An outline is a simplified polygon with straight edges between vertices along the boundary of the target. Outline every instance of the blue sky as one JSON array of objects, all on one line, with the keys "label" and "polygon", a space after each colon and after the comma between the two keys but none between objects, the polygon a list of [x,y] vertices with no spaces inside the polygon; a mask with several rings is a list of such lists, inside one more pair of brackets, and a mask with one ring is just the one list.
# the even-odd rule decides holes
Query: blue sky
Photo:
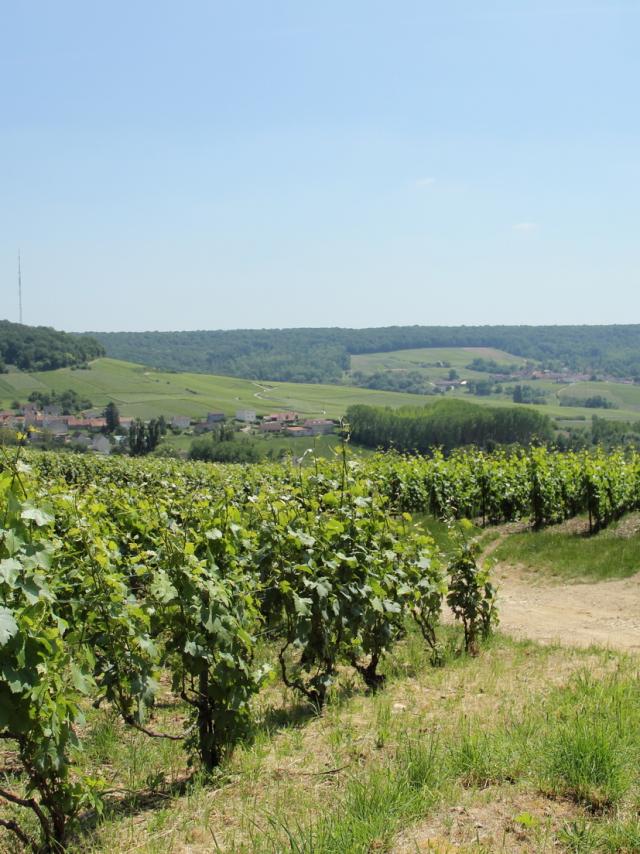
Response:
[{"label": "blue sky", "polygon": [[5,3],[0,38],[0,316],[17,320],[16,255],[22,253],[25,322],[72,330],[163,329],[409,324],[628,323],[640,321],[640,51],[640,3],[597,0],[510,0],[259,2],[113,0],[102,4],[64,0]]}]

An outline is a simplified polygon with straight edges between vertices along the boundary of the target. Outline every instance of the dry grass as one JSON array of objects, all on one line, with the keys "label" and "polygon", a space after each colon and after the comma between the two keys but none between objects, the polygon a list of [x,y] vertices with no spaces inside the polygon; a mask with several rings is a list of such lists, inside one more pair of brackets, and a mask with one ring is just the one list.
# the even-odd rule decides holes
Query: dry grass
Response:
[{"label": "dry grass", "polygon": [[[516,721],[526,708],[541,703],[582,668],[604,675],[614,667],[617,659],[607,652],[570,650],[497,639],[479,659],[453,659],[442,669],[430,669],[415,637],[408,639],[389,664],[390,682],[382,693],[370,697],[348,679],[336,690],[323,716],[311,717],[283,687],[272,686],[269,696],[261,700],[261,721],[252,741],[236,749],[215,781],[206,784],[195,777],[184,790],[176,773],[182,757],[174,745],[164,747],[164,756],[140,734],[125,731],[118,725],[102,747],[118,744],[109,771],[133,789],[149,775],[165,773],[165,783],[147,795],[116,806],[104,823],[71,846],[70,851],[192,854],[216,851],[297,850],[292,847],[282,848],[281,824],[296,829],[312,826],[340,807],[355,781],[366,780],[379,769],[396,769],[398,753],[408,738],[425,743],[432,738],[448,750],[458,736],[463,722],[480,731]],[[462,784],[454,775],[433,800],[441,804],[427,821],[382,841],[379,850],[448,850],[429,847],[407,848],[411,840],[422,846],[436,842],[467,850],[542,850],[526,846],[533,834],[514,819],[519,815],[531,815],[536,828],[549,826],[552,837],[560,823],[579,808],[542,798],[534,787]],[[497,845],[502,838],[521,847],[481,849],[477,845]]]},{"label": "dry grass", "polygon": [[391,850],[395,854],[415,854],[419,852],[507,852],[518,854],[535,851],[540,854],[557,850],[556,839],[558,831],[569,821],[580,816],[580,810],[572,802],[550,800],[535,792],[510,785],[481,789],[463,790],[455,804],[444,806],[428,819],[400,835]]}]

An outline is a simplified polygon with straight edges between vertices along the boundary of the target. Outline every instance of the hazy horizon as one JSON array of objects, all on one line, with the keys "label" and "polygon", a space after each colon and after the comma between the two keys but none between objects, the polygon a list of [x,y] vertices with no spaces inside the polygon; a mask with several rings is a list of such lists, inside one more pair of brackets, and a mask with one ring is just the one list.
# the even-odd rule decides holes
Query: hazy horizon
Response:
[{"label": "hazy horizon", "polygon": [[17,253],[22,252],[24,323],[74,331],[149,331],[410,325],[625,325],[640,318],[640,115],[637,109],[639,3],[592,0],[538,0],[474,2],[366,2],[311,4],[290,2],[227,4],[194,0],[178,8],[165,0],[98,7],[70,0],[51,5],[41,1],[4,9],[0,149],[3,204],[0,209],[0,285],[7,319],[18,320]]}]

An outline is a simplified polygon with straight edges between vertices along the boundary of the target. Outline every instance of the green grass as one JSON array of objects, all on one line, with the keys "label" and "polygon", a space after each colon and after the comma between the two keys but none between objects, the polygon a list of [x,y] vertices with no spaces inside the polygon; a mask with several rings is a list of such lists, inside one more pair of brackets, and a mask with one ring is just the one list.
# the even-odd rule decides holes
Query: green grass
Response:
[{"label": "green grass", "polygon": [[[570,397],[584,399],[596,396],[603,396],[620,409],[640,412],[640,385],[605,382],[582,382],[560,387],[557,398]],[[601,414],[602,410],[594,410],[595,414]],[[636,419],[640,416],[636,415]]]},{"label": "green grass", "polygon": [[[590,420],[594,414],[612,420],[637,421],[640,410],[640,386],[611,382],[586,382],[563,384],[550,380],[522,380],[521,382],[548,394],[546,404],[534,407],[554,418],[559,418],[566,422],[573,421],[579,426]],[[492,359],[499,364],[524,366],[525,360],[506,352],[489,348],[424,348],[352,356],[352,370],[368,374],[381,371],[417,371],[433,381],[447,379],[450,368],[438,368],[433,365],[440,361],[449,363],[458,373],[461,379],[486,380],[490,374],[470,370],[465,367],[475,358]],[[596,409],[578,406],[561,406],[562,397],[574,397],[582,400],[599,394],[609,400],[618,408],[614,409]],[[513,405],[509,395],[471,396],[463,389],[457,389],[446,394],[451,397],[461,397],[481,404]]]},{"label": "green grass", "polygon": [[340,854],[344,852],[366,852],[374,850],[387,850],[395,835],[407,824],[420,818],[436,800],[435,792],[438,785],[437,754],[428,740],[407,742],[398,746],[396,757],[389,762],[374,766],[363,779],[353,778],[348,782],[338,808],[319,821],[310,821],[306,826],[299,821],[289,822],[286,815],[268,815],[266,825],[259,828],[252,839],[251,850],[257,854],[271,854],[287,850],[301,854]]},{"label": "green grass", "polygon": [[629,536],[621,536],[618,526],[614,524],[610,528],[591,536],[551,528],[536,532],[530,531],[510,535],[493,553],[498,560],[513,564],[520,564],[547,574],[593,581],[629,577],[640,571],[640,532]]},{"label": "green grass", "polygon": [[640,850],[640,820],[636,817],[599,822],[595,822],[582,819],[569,823],[559,835],[559,842],[564,846],[566,850],[575,854],[634,854]]},{"label": "green grass", "polygon": [[192,443],[197,437],[192,433],[182,433],[174,436],[169,430],[162,440],[159,446],[161,450],[164,446],[168,446],[184,454],[188,453]]},{"label": "green grass", "polygon": [[[255,409],[259,415],[274,411],[295,410],[303,417],[341,418],[351,404],[398,407],[408,405],[413,406],[432,403],[434,398],[411,394],[370,390],[351,386],[289,383],[261,383],[236,378],[203,374],[160,372],[131,363],[112,359],[99,359],[92,363],[90,370],[61,369],[56,371],[35,373],[11,372],[0,377],[0,408],[8,409],[15,398],[24,402],[32,391],[63,391],[70,389],[91,400],[96,410],[101,410],[111,399],[117,404],[123,416],[150,418],[159,415],[201,417],[210,411],[222,411],[231,417],[239,409]],[[555,403],[535,408],[553,417],[590,420],[594,413],[612,420],[636,421],[639,415],[635,409],[594,410],[583,407],[563,407]],[[504,396],[475,397],[461,390],[448,394],[482,405],[511,406],[513,402]],[[434,350],[441,357],[458,352],[458,361],[471,360],[476,350],[460,351]],[[619,386],[627,396],[640,390],[629,386]],[[353,358],[371,358],[381,355],[391,360],[397,353]],[[425,351],[398,351],[403,356]],[[493,350],[477,352],[491,358]],[[444,377],[449,369],[440,369]],[[517,358],[504,354],[509,361]],[[478,379],[487,377],[478,373]]]},{"label": "green grass", "polygon": [[556,725],[545,740],[541,765],[542,787],[549,790],[554,796],[565,797],[584,804],[593,811],[611,809],[623,799],[637,780],[640,749],[637,734],[640,727],[640,687],[636,681],[619,679],[615,674],[602,680],[595,680],[585,672],[575,679],[572,684],[557,694],[552,705]]},{"label": "green grass", "polygon": [[[563,423],[574,422],[578,426],[589,426],[594,415],[608,420],[617,421],[633,422],[638,420],[638,411],[632,408],[610,409],[597,409],[581,406],[562,406],[556,396],[551,396],[545,404],[536,405],[526,404],[553,419],[560,419]],[[474,396],[460,390],[447,392],[447,397],[462,398],[466,400],[484,405],[499,406],[514,406],[511,396],[505,395]],[[600,393],[604,393],[605,389],[601,388]],[[564,387],[555,386],[556,390]],[[544,381],[540,381],[541,388]],[[600,386],[606,386],[603,382]]]},{"label": "green grass", "polygon": [[91,400],[98,410],[111,400],[117,404],[122,415],[147,418],[163,414],[168,417],[175,415],[203,416],[210,411],[222,411],[231,416],[239,409],[254,409],[260,414],[284,410],[294,410],[304,417],[340,418],[350,405],[358,403],[395,407],[414,404],[423,399],[414,395],[370,390],[336,385],[281,383],[260,383],[236,378],[200,374],[159,372],[131,363],[110,359],[99,359],[92,363],[90,371],[65,369],[30,374],[15,372],[3,375],[0,390],[0,407],[7,409],[15,398],[25,401],[30,392],[72,389]]},{"label": "green grass", "polygon": [[[640,789],[640,694],[637,659],[601,650],[570,650],[495,637],[477,659],[452,654],[460,639],[456,629],[445,630],[446,666],[430,668],[424,644],[413,630],[385,664],[386,689],[371,696],[346,675],[332,691],[325,712],[319,717],[306,713],[287,690],[276,684],[258,702],[254,735],[232,753],[209,782],[196,772],[185,777],[181,745],[150,738],[123,726],[109,708],[87,710],[86,749],[76,759],[106,781],[110,792],[104,819],[93,828],[90,823],[69,843],[69,854],[201,852],[218,850],[243,854],[365,854],[372,851],[460,850],[480,852],[513,851],[635,852],[640,830],[636,812]],[[157,710],[156,730],[170,729],[184,712],[180,702],[168,694]],[[434,843],[433,849],[424,847],[425,833]]]},{"label": "green grass", "polygon": [[[447,379],[450,369],[454,368],[462,378],[486,379],[488,375],[483,372],[474,371],[466,368],[476,357],[494,361],[501,365],[512,365],[525,366],[526,359],[492,348],[420,348],[358,355],[351,356],[351,370],[367,373],[389,370],[410,370],[422,373],[433,379]],[[437,367],[437,362],[446,362],[451,367]]]}]

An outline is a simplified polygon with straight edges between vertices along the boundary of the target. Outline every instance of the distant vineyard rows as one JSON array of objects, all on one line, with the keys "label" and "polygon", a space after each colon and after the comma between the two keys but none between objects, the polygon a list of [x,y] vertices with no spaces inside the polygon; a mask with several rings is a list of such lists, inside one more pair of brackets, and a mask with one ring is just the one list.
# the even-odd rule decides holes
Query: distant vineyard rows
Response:
[{"label": "distant vineyard rows", "polygon": [[588,514],[591,532],[595,532],[626,513],[640,508],[640,454],[630,451],[606,452],[600,449],[573,453],[558,453],[539,447],[526,452],[485,454],[471,451],[455,452],[447,458],[437,453],[431,458],[409,458],[393,455],[380,456],[375,465],[375,476],[395,508],[412,512],[426,512],[441,518],[477,518],[492,524],[528,519],[534,528],[556,523],[583,513]]}]

